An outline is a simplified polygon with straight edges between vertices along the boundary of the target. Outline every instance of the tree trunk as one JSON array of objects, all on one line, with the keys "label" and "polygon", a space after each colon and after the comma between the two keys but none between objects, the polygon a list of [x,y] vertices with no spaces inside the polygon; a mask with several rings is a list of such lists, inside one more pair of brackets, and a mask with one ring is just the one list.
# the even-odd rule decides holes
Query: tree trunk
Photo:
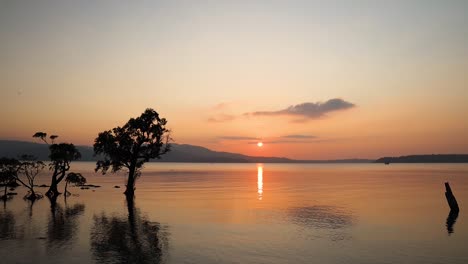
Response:
[{"label": "tree trunk", "polygon": [[7,196],[7,186],[5,183],[4,195],[0,198],[3,199],[5,201],[6,201],[8,197]]},{"label": "tree trunk", "polygon": [[35,201],[37,198],[37,197],[33,188],[34,187],[29,186],[25,186],[29,189],[29,195],[25,196],[25,198],[31,201]]},{"label": "tree trunk", "polygon": [[33,188],[30,189],[31,193],[29,200],[30,199],[31,200],[35,200],[37,198],[35,193],[33,189]]},{"label": "tree trunk", "polygon": [[52,197],[48,196],[49,200],[51,204],[51,210],[53,219],[55,219],[55,213],[56,209],[55,211],[56,208],[57,196]]},{"label": "tree trunk", "polygon": [[60,193],[58,190],[58,183],[56,178],[56,174],[55,173],[52,177],[51,185],[50,185],[49,189],[46,193],[47,196],[53,198],[53,197],[57,197]]},{"label": "tree trunk", "polygon": [[68,192],[67,191],[68,180],[67,182],[66,180],[65,187],[64,195],[67,196]]},{"label": "tree trunk", "polygon": [[136,167],[132,166],[129,171],[128,179],[127,181],[126,190],[124,193],[127,197],[128,198],[132,198],[132,200],[134,196],[135,184],[135,168]]}]

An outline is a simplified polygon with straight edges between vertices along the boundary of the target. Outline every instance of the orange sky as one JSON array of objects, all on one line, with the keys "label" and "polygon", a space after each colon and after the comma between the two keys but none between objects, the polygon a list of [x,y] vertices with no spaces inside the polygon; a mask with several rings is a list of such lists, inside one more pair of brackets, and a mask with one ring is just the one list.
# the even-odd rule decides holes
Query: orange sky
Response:
[{"label": "orange sky", "polygon": [[[119,3],[104,0],[94,3],[35,1],[28,4],[17,1],[2,1],[0,5],[0,112],[0,139],[30,140],[35,131],[44,131],[60,135],[62,140],[80,144],[91,145],[98,132],[122,124],[151,106],[167,119],[176,142],[205,146],[212,149],[253,155],[276,156],[305,159],[364,158],[421,153],[468,153],[468,87],[468,32],[465,19],[468,8],[467,3],[428,3],[424,1],[395,1],[377,5],[372,0],[353,4],[321,3],[298,1],[280,2],[254,1],[234,3],[227,1],[202,1],[198,2],[156,1],[136,3]],[[254,143],[261,140],[266,144],[259,149]]]}]

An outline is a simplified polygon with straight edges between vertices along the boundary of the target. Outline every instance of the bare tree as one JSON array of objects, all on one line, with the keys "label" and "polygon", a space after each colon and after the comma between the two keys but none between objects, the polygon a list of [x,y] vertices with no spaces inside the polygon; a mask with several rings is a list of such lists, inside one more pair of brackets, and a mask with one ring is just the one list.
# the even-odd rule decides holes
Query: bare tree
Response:
[{"label": "bare tree", "polygon": [[36,193],[34,189],[34,182],[37,176],[46,166],[42,161],[38,161],[34,160],[31,156],[22,156],[22,160],[18,172],[16,176],[16,180],[24,186],[29,189],[29,191],[25,198],[33,201],[43,197],[42,194]]}]

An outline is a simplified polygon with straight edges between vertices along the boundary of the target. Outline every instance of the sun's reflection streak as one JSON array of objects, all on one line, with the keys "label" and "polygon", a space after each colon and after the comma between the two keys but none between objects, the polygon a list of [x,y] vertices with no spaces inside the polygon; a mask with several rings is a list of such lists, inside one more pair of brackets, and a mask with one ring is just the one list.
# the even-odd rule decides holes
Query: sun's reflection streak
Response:
[{"label": "sun's reflection streak", "polygon": [[258,196],[258,200],[262,200],[263,194],[263,168],[262,164],[258,164],[257,167],[257,182]]}]

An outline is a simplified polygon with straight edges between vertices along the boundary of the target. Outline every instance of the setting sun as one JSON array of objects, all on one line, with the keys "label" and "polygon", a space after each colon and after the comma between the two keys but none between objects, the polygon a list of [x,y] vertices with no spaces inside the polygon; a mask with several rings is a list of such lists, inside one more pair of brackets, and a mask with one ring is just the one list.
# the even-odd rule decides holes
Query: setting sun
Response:
[{"label": "setting sun", "polygon": [[263,145],[263,143],[262,142],[258,142],[257,145],[258,147],[262,147]]}]

